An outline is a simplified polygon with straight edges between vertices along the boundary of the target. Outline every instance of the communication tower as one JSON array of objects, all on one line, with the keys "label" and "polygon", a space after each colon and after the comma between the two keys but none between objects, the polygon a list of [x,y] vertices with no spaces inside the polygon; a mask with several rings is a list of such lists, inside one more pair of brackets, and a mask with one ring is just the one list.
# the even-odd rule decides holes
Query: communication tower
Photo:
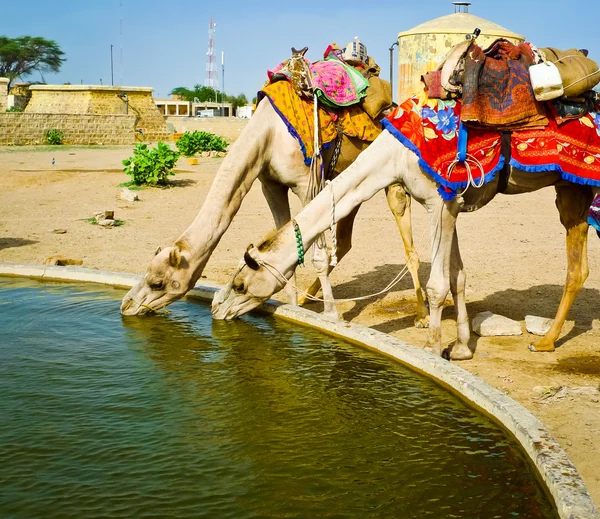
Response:
[{"label": "communication tower", "polygon": [[217,91],[217,75],[216,60],[214,46],[214,37],[216,30],[216,25],[211,16],[210,20],[208,33],[209,37],[208,42],[208,46],[205,81],[205,86],[212,88]]}]

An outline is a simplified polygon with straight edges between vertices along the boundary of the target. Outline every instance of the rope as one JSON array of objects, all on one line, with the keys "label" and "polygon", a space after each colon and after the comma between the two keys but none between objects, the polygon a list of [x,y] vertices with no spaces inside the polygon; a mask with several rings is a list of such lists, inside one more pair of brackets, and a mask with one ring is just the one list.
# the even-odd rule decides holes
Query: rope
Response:
[{"label": "rope", "polygon": [[[585,76],[575,81],[568,85],[562,87],[565,91],[566,90],[572,86],[588,78],[600,73],[600,70],[598,70]],[[580,54],[572,54],[570,55],[564,56],[554,61],[553,61],[549,63],[555,64],[559,62],[568,58],[575,57],[580,57]]]},{"label": "rope", "polygon": [[[463,191],[457,195],[461,196],[464,195],[470,186],[477,188],[481,188],[485,183],[485,173],[482,165],[474,156],[467,154],[465,161],[461,163],[466,167],[467,173],[467,185]],[[478,184],[474,179],[469,161],[473,162],[479,169],[481,173],[481,178]],[[452,172],[455,167],[459,162],[456,158],[449,167],[448,170],[448,178],[450,178]]]},{"label": "rope", "polygon": [[326,183],[329,186],[331,194],[331,217],[330,230],[332,245],[332,251],[331,255],[330,266],[334,267],[337,266],[338,261],[337,258],[337,245],[336,228],[337,226],[335,218],[335,196],[333,188],[331,181],[327,180]]}]

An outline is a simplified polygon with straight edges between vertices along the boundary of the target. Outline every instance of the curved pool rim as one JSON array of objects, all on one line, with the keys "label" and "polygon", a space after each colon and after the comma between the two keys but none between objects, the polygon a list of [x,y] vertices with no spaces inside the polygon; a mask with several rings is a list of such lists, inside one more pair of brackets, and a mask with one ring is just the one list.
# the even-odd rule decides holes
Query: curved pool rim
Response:
[{"label": "curved pool rim", "polygon": [[[361,325],[333,319],[306,309],[270,300],[260,307],[259,311],[270,314],[277,318],[314,329],[388,356],[440,383],[460,396],[471,405],[494,419],[518,441],[539,474],[555,504],[560,519],[600,519],[599,514],[580,475],[566,453],[539,419],[523,406],[505,394],[459,366],[401,340]],[[63,267],[29,264],[0,263],[0,275],[62,281],[90,282],[121,288],[131,288],[141,279],[140,275],[112,272],[75,267]],[[211,302],[220,285],[205,281],[188,293],[186,298]]]}]

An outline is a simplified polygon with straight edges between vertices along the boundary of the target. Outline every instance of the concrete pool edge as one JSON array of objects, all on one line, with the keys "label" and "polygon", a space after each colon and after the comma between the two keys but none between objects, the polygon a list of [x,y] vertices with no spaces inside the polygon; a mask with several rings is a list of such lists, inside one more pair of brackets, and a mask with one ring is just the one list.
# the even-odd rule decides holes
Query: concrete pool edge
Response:
[{"label": "concrete pool edge", "polygon": [[[556,505],[559,517],[566,519],[600,519],[600,517],[581,477],[566,453],[541,422],[522,405],[459,366],[446,361],[422,349],[378,331],[360,325],[331,319],[308,310],[270,300],[260,309],[278,318],[315,329],[384,354],[432,378],[454,391],[501,423],[519,442],[532,463],[536,467]],[[0,263],[0,275],[63,281],[90,282],[124,288],[132,287],[142,276],[132,274],[110,272],[74,267],[61,267],[27,264]],[[199,285],[188,294],[189,298],[210,301],[218,288],[216,284],[203,280],[203,285]]]}]

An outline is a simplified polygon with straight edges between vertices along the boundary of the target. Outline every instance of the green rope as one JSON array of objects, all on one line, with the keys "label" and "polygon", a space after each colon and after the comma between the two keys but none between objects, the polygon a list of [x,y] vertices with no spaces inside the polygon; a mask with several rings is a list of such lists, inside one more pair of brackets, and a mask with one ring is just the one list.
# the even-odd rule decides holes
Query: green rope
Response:
[{"label": "green rope", "polygon": [[295,220],[292,220],[292,222],[294,229],[296,240],[298,256],[298,264],[303,266],[304,262],[304,250],[302,237],[301,232],[299,226]]}]

